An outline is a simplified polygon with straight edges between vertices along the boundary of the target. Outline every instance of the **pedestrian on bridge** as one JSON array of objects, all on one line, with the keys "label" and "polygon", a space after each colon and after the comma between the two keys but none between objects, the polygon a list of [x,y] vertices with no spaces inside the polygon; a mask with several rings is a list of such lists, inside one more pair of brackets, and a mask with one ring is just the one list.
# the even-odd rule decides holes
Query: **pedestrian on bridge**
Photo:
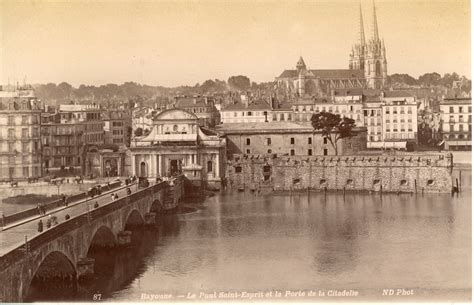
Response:
[{"label": "pedestrian on bridge", "polygon": [[112,201],[116,198],[115,197],[114,193],[111,193],[111,199]]},{"label": "pedestrian on bridge", "polygon": [[1,224],[0,222],[0,227],[4,227],[6,225],[6,221],[4,213],[2,211],[2,215],[0,220]]},{"label": "pedestrian on bridge", "polygon": [[41,219],[40,219],[38,223],[38,232],[40,232],[40,234],[43,230],[43,223]]}]

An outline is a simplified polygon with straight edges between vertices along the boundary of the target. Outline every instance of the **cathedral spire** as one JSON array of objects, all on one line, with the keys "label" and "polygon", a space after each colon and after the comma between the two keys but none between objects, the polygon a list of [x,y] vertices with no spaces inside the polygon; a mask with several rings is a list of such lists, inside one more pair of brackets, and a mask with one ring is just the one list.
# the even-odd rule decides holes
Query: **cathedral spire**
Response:
[{"label": "cathedral spire", "polygon": [[375,0],[373,0],[373,39],[374,41],[378,41],[379,39],[378,29],[376,13]]},{"label": "cathedral spire", "polygon": [[306,69],[306,65],[302,57],[301,55],[297,63],[296,67],[298,71],[303,70],[301,69]]},{"label": "cathedral spire", "polygon": [[360,23],[359,36],[360,34],[359,40],[360,38],[360,44],[361,46],[365,46],[365,37],[363,21],[362,11],[361,2],[359,2],[360,14],[359,15]]}]

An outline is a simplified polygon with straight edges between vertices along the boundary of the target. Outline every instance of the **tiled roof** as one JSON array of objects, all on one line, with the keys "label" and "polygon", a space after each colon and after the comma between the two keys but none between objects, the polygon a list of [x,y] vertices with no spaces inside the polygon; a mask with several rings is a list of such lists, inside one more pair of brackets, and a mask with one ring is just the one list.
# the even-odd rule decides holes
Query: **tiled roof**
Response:
[{"label": "tiled roof", "polygon": [[413,97],[414,95],[406,91],[394,90],[396,91],[384,91],[384,97]]},{"label": "tiled roof", "polygon": [[226,111],[241,110],[271,110],[271,108],[269,104],[264,101],[254,101],[256,102],[252,102],[248,107],[244,104],[242,103],[229,104],[222,110]]},{"label": "tiled roof", "polygon": [[284,111],[291,110],[292,108],[290,103],[280,103],[282,104],[277,104],[277,108],[276,108],[272,110],[277,111],[279,110]]},{"label": "tiled roof", "polygon": [[355,88],[351,89],[350,88],[346,89],[334,89],[334,95],[337,96],[359,96],[363,94],[363,89],[361,88]]},{"label": "tiled roof", "polygon": [[176,105],[177,108],[194,107],[205,107],[209,105],[207,104],[206,104],[204,99],[200,98],[197,98],[195,103],[194,100],[196,99],[192,98],[181,98],[177,100]]},{"label": "tiled roof", "polygon": [[216,130],[220,132],[227,133],[235,132],[240,131],[261,131],[284,130],[312,130],[312,127],[303,126],[295,123],[283,121],[279,121],[277,122],[257,122],[235,123],[227,123],[216,126]]},{"label": "tiled roof", "polygon": [[[364,70],[336,69],[325,69],[323,70],[310,70],[316,77],[320,77],[322,79],[354,79],[352,78],[360,79],[364,79]],[[299,76],[297,70],[284,70],[278,78],[295,78]]]}]

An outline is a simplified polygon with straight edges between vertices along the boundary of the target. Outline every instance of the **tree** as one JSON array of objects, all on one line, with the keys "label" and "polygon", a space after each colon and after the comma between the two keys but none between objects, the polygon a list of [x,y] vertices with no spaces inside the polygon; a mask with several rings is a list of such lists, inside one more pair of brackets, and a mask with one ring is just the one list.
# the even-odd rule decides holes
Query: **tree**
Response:
[{"label": "tree", "polygon": [[143,129],[140,127],[138,127],[135,131],[134,133],[136,137],[139,137],[143,135]]},{"label": "tree", "polygon": [[251,82],[250,84],[250,80],[248,77],[241,75],[237,76],[231,76],[228,80],[228,84],[232,89],[240,91],[246,91],[250,88]]},{"label": "tree", "polygon": [[439,85],[441,79],[441,75],[435,72],[431,72],[433,73],[426,73],[422,75],[418,78],[418,82],[423,85],[428,86],[435,86]]},{"label": "tree", "polygon": [[393,85],[398,84],[405,84],[410,86],[419,84],[418,83],[418,81],[414,78],[411,76],[407,74],[393,74],[388,77],[389,83]]},{"label": "tree", "polygon": [[314,130],[322,131],[322,136],[329,140],[335,151],[335,154],[338,155],[337,143],[340,139],[353,137],[352,131],[355,126],[355,121],[352,119],[346,117],[342,118],[338,115],[326,112],[312,114],[311,121]]}]

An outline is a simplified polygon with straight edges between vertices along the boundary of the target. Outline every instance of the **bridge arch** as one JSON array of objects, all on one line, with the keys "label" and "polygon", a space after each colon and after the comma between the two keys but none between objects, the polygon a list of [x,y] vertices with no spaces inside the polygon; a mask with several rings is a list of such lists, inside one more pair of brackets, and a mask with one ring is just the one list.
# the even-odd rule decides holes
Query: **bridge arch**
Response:
[{"label": "bridge arch", "polygon": [[155,199],[152,203],[149,213],[150,212],[158,214],[161,214],[163,211],[163,205],[159,199]]},{"label": "bridge arch", "polygon": [[134,209],[130,211],[125,218],[124,225],[124,230],[143,225],[145,223],[144,218],[141,213],[136,209]]},{"label": "bridge arch", "polygon": [[103,225],[99,227],[98,227],[92,235],[92,239],[89,243],[89,247],[88,252],[96,248],[111,247],[115,245],[116,243],[116,239],[115,235],[110,228],[104,225]]},{"label": "bridge arch", "polygon": [[65,254],[59,251],[52,251],[46,255],[36,269],[32,272],[33,276],[28,284],[25,288],[24,302],[39,301],[50,301],[71,299],[74,295],[77,289],[77,271],[71,259]]}]

